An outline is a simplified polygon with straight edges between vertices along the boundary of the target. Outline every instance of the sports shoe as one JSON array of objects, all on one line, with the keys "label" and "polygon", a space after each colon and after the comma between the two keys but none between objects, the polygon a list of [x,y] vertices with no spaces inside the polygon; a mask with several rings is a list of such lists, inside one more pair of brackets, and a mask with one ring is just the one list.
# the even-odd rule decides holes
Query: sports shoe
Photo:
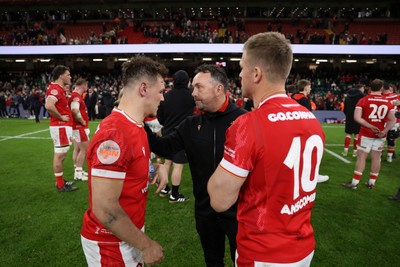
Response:
[{"label": "sports shoe", "polygon": [[180,194],[179,195],[175,197],[171,195],[170,195],[169,199],[169,203],[172,203],[185,202],[189,201],[189,197],[185,197],[184,195]]},{"label": "sports shoe", "polygon": [[357,154],[352,154],[352,157],[356,158],[357,156]]},{"label": "sports shoe", "polygon": [[171,195],[171,190],[167,189],[162,189],[159,194],[160,197],[166,197],[167,195]]},{"label": "sports shoe", "polygon": [[370,189],[374,189],[374,185],[373,185],[368,182],[367,183],[366,181],[365,186]]},{"label": "sports shoe", "polygon": [[353,184],[350,182],[348,183],[342,183],[342,186],[349,189],[357,190],[358,188],[358,186]]},{"label": "sports shoe", "polygon": [[396,194],[389,197],[388,199],[400,202],[400,189]]},{"label": "sports shoe", "polygon": [[88,176],[86,175],[82,172],[82,174],[80,176],[75,173],[74,176],[74,180],[82,181],[86,181],[88,180]]},{"label": "sports shoe", "polygon": [[386,161],[389,163],[393,162],[392,161],[392,157],[387,157]]},{"label": "sports shoe", "polygon": [[57,188],[57,191],[60,192],[70,192],[74,191],[78,189],[77,187],[74,187],[65,183],[63,187],[61,188]]},{"label": "sports shoe", "polygon": [[325,182],[329,180],[329,176],[327,175],[322,175],[318,174],[317,179],[317,183],[321,183]]},{"label": "sports shoe", "polygon": [[346,157],[347,155],[348,157],[348,154],[344,152],[341,153],[341,154]]},{"label": "sports shoe", "polygon": [[[70,186],[74,185],[76,183],[73,181],[68,181],[64,180],[64,184]],[[55,184],[56,188],[57,186],[57,181]]]}]

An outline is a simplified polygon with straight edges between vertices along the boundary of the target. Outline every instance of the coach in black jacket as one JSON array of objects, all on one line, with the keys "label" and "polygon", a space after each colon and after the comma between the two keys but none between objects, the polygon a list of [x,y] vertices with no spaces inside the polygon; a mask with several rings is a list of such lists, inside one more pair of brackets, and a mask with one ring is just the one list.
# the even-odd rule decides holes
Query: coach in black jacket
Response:
[{"label": "coach in black jacket", "polygon": [[231,256],[233,263],[235,258],[237,226],[236,213],[237,205],[232,206],[227,212],[217,213],[211,208],[209,196],[207,190],[207,183],[223,156],[225,137],[225,132],[236,118],[246,112],[232,103],[226,95],[228,80],[223,69],[213,65],[202,65],[196,69],[192,85],[194,89],[192,94],[195,99],[197,108],[202,112],[198,115],[190,116],[180,123],[172,133],[163,137],[158,137],[147,128],[150,147],[153,152],[162,156],[168,155],[184,149],[188,159],[193,182],[193,190],[195,198],[195,212],[196,228],[199,235],[204,253],[205,260],[207,267],[224,266],[225,234],[229,238]]}]

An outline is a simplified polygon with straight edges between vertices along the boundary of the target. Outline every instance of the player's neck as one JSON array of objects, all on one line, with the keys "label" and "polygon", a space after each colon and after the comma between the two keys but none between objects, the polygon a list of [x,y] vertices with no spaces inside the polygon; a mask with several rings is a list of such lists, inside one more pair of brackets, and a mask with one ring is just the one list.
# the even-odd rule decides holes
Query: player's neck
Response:
[{"label": "player's neck", "polygon": [[382,95],[381,91],[372,91],[371,90],[370,95]]},{"label": "player's neck", "polygon": [[259,104],[263,102],[266,99],[274,95],[281,94],[286,94],[284,84],[283,86],[275,84],[270,84],[269,86],[265,87],[260,87],[262,88],[266,88],[266,89],[258,91],[256,90],[254,95],[253,96],[254,107],[258,108]]},{"label": "player's neck", "polygon": [[59,80],[54,81],[55,84],[57,84],[64,89],[65,89],[65,85],[63,81]]},{"label": "player's neck", "polygon": [[120,104],[118,105],[118,109],[119,109],[129,116],[132,119],[138,123],[143,124],[143,123],[145,116],[143,112],[143,107],[140,103],[143,101],[130,101],[125,98],[121,98]]}]

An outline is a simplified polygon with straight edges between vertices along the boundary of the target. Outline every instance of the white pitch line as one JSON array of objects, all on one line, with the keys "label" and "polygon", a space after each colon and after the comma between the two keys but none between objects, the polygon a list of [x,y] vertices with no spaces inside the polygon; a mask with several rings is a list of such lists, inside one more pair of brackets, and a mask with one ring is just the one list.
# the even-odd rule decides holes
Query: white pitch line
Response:
[{"label": "white pitch line", "polygon": [[[0,136],[0,138],[14,139],[33,139],[48,140],[52,138],[48,137],[24,137],[8,136]],[[0,140],[1,142],[1,139]]]},{"label": "white pitch line", "polygon": [[29,135],[30,135],[42,132],[49,131],[49,129],[45,129],[43,130],[32,132],[27,133],[15,136],[10,136],[3,139],[0,139],[0,143],[2,141],[5,141],[10,139],[14,139],[22,137]]},{"label": "white pitch line", "polygon": [[325,151],[335,157],[344,162],[348,164],[352,162],[346,159],[334,152],[326,148],[325,147]]},{"label": "white pitch line", "polygon": [[325,144],[325,146],[333,147],[342,146],[344,145],[342,144]]}]

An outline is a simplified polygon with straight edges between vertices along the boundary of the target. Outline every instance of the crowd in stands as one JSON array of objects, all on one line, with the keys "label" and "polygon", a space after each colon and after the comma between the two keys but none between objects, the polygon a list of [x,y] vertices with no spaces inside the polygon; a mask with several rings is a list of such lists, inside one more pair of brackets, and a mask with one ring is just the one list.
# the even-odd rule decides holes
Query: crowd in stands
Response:
[{"label": "crowd in stands", "polygon": [[[344,99],[347,91],[357,84],[363,84],[368,85],[372,79],[379,78],[394,84],[399,87],[399,81],[393,79],[393,76],[389,73],[384,74],[370,73],[354,73],[335,71],[312,70],[301,73],[291,73],[287,81],[287,85],[296,84],[298,80],[303,79],[311,80],[312,85],[311,99],[315,104],[317,110],[341,110]],[[26,73],[10,74],[0,74],[0,117],[8,117],[33,118],[32,103],[32,94],[36,93],[40,95],[40,100],[43,105],[41,117],[47,116],[44,106],[45,99],[44,94],[51,79],[50,71],[39,74]],[[80,75],[73,75],[73,82],[80,77],[85,77],[89,82],[89,86],[97,95],[96,118],[103,118],[108,115],[122,87],[121,78],[120,73],[96,74],[82,72]],[[240,82],[238,78],[230,79],[229,92],[231,99],[241,106],[244,105],[241,93]],[[167,89],[172,86],[167,81]]]},{"label": "crowd in stands", "polygon": [[[253,18],[233,13],[219,16],[201,16],[187,15],[185,11],[176,12],[167,16],[158,16],[151,18],[143,14],[134,18],[120,12],[109,12],[107,16],[101,15],[96,18],[91,12],[90,15],[69,11],[57,14],[48,13],[31,15],[27,13],[23,16],[0,16],[0,45],[47,45],[66,44],[70,45],[87,44],[120,44],[133,43],[138,40],[129,40],[127,36],[122,34],[127,27],[131,27],[134,32],[142,32],[144,38],[153,38],[156,43],[244,43],[250,35],[263,31],[278,31],[286,35],[292,43],[301,44],[388,44],[388,33],[384,32],[365,33],[351,31],[354,16],[338,19],[336,15],[331,13],[315,14],[309,17],[259,18],[255,23]],[[64,29],[73,27],[80,28],[88,21],[102,25],[102,32],[98,33],[89,30],[81,36],[72,36],[71,31]],[[264,27],[251,30],[246,29],[246,25],[263,23]],[[369,16],[356,15],[356,17],[364,18]]]}]

